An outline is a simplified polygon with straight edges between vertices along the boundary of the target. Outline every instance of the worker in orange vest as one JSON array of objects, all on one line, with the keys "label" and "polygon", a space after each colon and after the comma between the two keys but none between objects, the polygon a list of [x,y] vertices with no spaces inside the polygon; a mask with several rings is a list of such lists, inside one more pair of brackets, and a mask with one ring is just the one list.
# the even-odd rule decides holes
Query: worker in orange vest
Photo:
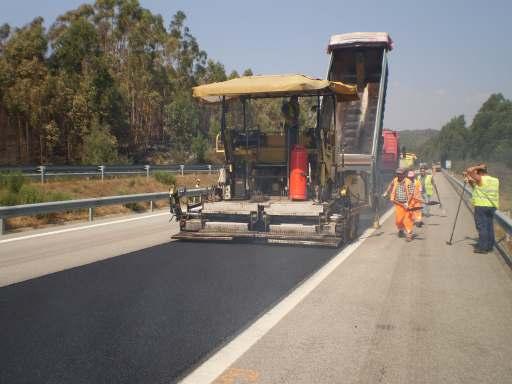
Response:
[{"label": "worker in orange vest", "polygon": [[413,202],[414,186],[410,179],[406,177],[405,169],[399,168],[396,172],[397,177],[393,181],[390,194],[390,200],[395,206],[395,223],[398,230],[398,237],[404,237],[405,235],[407,241],[412,241],[413,237],[413,225],[414,227],[413,212],[409,209]]},{"label": "worker in orange vest", "polygon": [[[407,176],[411,181],[410,188],[412,192],[412,197],[411,201],[410,208],[423,208],[422,195],[422,189],[421,182],[417,179],[414,171],[411,170],[407,172]],[[422,227],[424,223],[423,224],[422,217],[422,209],[415,209],[412,213],[414,224],[418,227]]]}]

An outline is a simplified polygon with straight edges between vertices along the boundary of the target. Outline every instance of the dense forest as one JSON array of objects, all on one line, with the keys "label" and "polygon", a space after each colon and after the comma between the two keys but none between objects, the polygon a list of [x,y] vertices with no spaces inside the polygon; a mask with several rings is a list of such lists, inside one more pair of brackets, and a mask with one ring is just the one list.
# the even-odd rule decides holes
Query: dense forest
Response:
[{"label": "dense forest", "polygon": [[512,101],[507,99],[501,94],[493,94],[483,103],[472,122],[468,126],[463,115],[454,117],[442,127],[439,133],[424,143],[419,151],[420,157],[425,160],[438,160],[443,159],[492,162],[501,162],[512,169]]},{"label": "dense forest", "polygon": [[[185,161],[194,156],[202,161],[212,135],[218,127],[218,109],[199,107],[191,98],[191,86],[239,76],[236,70],[227,75],[223,64],[209,58],[187,26],[185,14],[180,11],[175,14],[169,25],[165,27],[163,18],[140,6],[137,0],[98,0],[93,4],[85,4],[58,17],[49,28],[45,28],[44,19],[38,18],[18,29],[5,24],[0,27],[0,164],[42,164],[47,163],[90,164],[150,161]],[[253,74],[249,68],[243,75]]]}]

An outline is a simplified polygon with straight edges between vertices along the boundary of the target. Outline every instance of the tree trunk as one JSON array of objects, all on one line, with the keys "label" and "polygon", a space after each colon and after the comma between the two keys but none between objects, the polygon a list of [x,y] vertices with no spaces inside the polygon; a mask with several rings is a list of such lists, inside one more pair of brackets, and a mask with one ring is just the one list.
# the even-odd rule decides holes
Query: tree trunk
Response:
[{"label": "tree trunk", "polygon": [[70,134],[69,127],[65,130],[66,134],[66,138],[65,136],[66,144],[66,164],[70,164],[70,151],[71,153],[70,144]]},{"label": "tree trunk", "polygon": [[26,159],[27,159],[29,163],[31,159],[30,146],[30,145],[29,126],[28,121],[28,119],[25,123],[25,133],[26,155]]},{"label": "tree trunk", "polygon": [[41,135],[39,136],[40,152],[40,164],[42,164],[44,163],[43,148],[43,136]]},{"label": "tree trunk", "polygon": [[132,88],[132,96],[131,115],[131,127],[133,138],[134,143],[136,144],[137,142],[137,132],[135,124],[135,93]]},{"label": "tree trunk", "polygon": [[18,163],[21,163],[22,159],[22,146],[23,148],[22,141],[22,132],[21,121],[19,116],[17,116],[18,129],[17,130],[17,139],[18,159]]}]

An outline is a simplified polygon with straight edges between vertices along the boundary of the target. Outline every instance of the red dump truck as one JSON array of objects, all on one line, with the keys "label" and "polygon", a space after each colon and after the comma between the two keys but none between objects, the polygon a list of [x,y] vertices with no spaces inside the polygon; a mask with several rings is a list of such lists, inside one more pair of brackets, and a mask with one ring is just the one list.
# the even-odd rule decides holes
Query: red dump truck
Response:
[{"label": "red dump truck", "polygon": [[379,166],[380,171],[387,176],[389,174],[393,174],[396,169],[399,165],[399,160],[400,156],[399,149],[399,132],[387,129],[383,129],[382,139],[383,143]]}]

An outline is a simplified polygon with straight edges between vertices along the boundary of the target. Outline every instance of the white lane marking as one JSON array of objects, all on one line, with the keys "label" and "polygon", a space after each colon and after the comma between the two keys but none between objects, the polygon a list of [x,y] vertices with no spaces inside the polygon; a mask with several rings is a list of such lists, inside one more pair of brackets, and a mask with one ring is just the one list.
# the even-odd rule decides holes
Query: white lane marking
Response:
[{"label": "white lane marking", "polygon": [[[369,228],[360,236],[359,240],[354,243],[350,244],[312,276],[266,313],[238,336],[217,352],[201,365],[180,381],[180,384],[209,384],[215,380],[251,347],[259,340],[293,309],[326,278],[360,246],[376,229],[374,228]],[[381,223],[383,223],[393,214],[393,207],[381,217]]]},{"label": "white lane marking", "polygon": [[42,233],[23,236],[0,240],[0,244],[12,242],[29,239],[47,236],[88,229],[117,224],[150,218],[166,215],[170,215],[168,211],[159,213],[137,217],[118,220],[88,225],[47,232]]}]

